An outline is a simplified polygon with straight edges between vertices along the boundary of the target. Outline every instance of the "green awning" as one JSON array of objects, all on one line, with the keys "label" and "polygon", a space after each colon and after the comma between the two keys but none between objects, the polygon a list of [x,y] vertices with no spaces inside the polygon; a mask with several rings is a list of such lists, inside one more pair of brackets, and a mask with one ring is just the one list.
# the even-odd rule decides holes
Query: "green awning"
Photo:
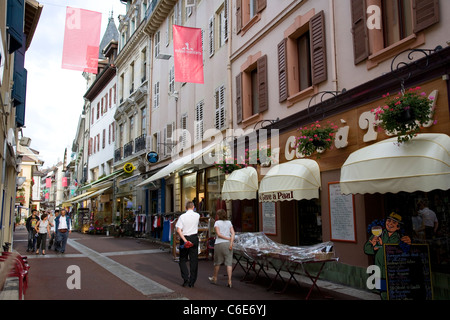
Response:
[{"label": "green awning", "polygon": [[98,184],[102,182],[103,182],[107,181],[124,174],[125,173],[123,169],[118,170],[106,176],[88,184],[84,186],[79,188],[78,191],[81,191],[89,189]]}]

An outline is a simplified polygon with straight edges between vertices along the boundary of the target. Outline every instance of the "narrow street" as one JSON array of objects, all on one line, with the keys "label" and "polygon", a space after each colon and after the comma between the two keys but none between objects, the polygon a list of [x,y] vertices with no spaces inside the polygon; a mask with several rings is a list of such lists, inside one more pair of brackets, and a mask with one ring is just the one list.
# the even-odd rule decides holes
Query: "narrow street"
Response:
[{"label": "narrow street", "polygon": [[[282,294],[274,293],[281,288],[281,282],[276,284],[273,290],[267,290],[270,280],[261,276],[253,282],[241,281],[244,271],[238,266],[233,273],[233,286],[230,290],[226,285],[225,268],[222,266],[223,280],[216,285],[209,284],[208,277],[212,274],[213,264],[211,260],[199,260],[199,276],[194,288],[182,288],[178,263],[174,261],[167,245],[153,242],[149,240],[126,237],[120,238],[85,234],[74,232],[70,235],[65,254],[58,254],[48,249],[45,256],[27,252],[26,231],[22,226],[15,230],[14,249],[22,255],[27,255],[30,266],[29,285],[24,300],[58,300],[62,298],[69,300],[175,300],[179,299],[200,300],[232,300],[236,301],[255,300],[304,300],[311,285],[307,283],[302,284],[300,288],[294,283]],[[319,286],[328,300],[370,300],[370,295],[358,297],[353,293],[348,295],[335,290],[331,291]],[[73,266],[79,267],[81,288],[69,289],[67,283],[73,273]],[[320,300],[324,298],[314,288],[311,300]]]}]

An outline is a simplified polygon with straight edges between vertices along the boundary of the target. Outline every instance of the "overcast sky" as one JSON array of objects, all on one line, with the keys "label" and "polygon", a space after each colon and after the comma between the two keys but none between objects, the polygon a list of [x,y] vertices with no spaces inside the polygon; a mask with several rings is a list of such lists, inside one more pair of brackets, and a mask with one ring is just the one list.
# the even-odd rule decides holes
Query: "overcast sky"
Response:
[{"label": "overcast sky", "polygon": [[44,7],[35,33],[25,58],[25,67],[28,71],[25,127],[23,131],[23,136],[31,138],[31,143],[30,147],[40,152],[41,160],[45,161],[43,168],[50,167],[63,160],[65,148],[68,152],[68,160],[70,160],[72,144],[75,136],[84,101],[83,97],[87,89],[86,83],[81,71],[66,70],[61,68],[65,25],[66,7],[81,8],[102,13],[102,23],[100,39],[102,38],[112,11],[116,26],[118,26],[118,15],[126,13],[126,6],[117,0],[38,0]]}]

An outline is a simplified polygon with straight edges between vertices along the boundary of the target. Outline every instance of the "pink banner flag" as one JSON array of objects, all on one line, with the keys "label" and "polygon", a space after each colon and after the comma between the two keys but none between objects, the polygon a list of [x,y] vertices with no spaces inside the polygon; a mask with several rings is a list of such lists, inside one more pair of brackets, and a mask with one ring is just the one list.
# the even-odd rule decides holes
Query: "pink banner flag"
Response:
[{"label": "pink banner flag", "polygon": [[204,84],[203,63],[201,28],[192,28],[173,25],[174,56],[175,78],[175,82],[182,82],[197,83]]},{"label": "pink banner flag", "polygon": [[68,182],[67,177],[62,177],[62,185],[63,187],[67,187],[68,186]]},{"label": "pink banner flag", "polygon": [[91,11],[83,9],[67,7],[66,12],[66,18],[64,39],[62,63],[62,68],[66,69],[82,71],[97,74],[101,26],[101,21],[102,13]]},{"label": "pink banner flag", "polygon": [[45,199],[49,199],[49,193],[45,193]]},{"label": "pink banner flag", "polygon": [[51,178],[46,178],[46,188],[51,188]]}]

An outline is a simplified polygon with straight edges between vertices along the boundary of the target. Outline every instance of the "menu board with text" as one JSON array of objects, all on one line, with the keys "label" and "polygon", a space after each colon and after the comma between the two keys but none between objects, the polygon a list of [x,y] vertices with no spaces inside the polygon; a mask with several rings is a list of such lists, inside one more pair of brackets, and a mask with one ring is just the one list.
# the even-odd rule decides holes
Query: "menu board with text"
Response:
[{"label": "menu board with text", "polygon": [[333,241],[356,242],[355,222],[354,201],[354,195],[345,195],[341,193],[340,183],[329,183],[329,209],[330,217],[331,239]]}]

